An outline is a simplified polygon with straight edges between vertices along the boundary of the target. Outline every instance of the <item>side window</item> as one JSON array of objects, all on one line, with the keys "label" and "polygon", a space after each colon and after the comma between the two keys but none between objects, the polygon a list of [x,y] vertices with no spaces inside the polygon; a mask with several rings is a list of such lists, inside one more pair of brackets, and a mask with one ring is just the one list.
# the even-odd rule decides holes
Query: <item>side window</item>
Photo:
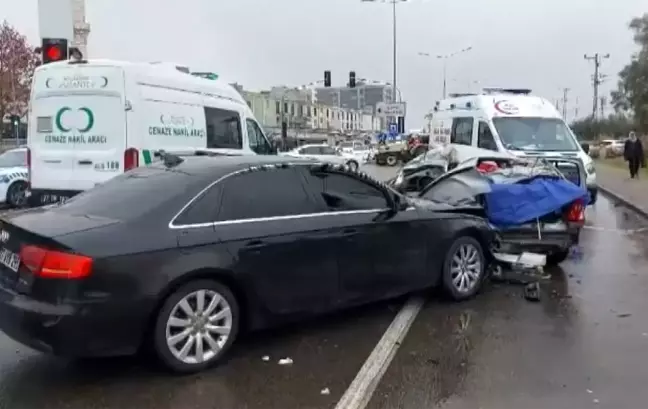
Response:
[{"label": "side window", "polygon": [[332,156],[337,155],[337,151],[333,148],[328,146],[323,146],[319,148],[320,152],[321,155],[325,155]]},{"label": "side window", "polygon": [[471,118],[466,117],[464,118],[453,118],[451,137],[451,143],[467,145],[469,146],[472,145],[473,119],[472,116]]},{"label": "side window", "polygon": [[295,168],[287,169],[274,169],[244,173],[226,178],[222,183],[222,200],[217,220],[222,221],[263,218],[316,213],[319,209],[304,189],[301,176]]},{"label": "side window", "polygon": [[271,147],[265,137],[263,133],[255,121],[250,119],[246,119],[246,125],[248,136],[249,142],[249,146],[251,150],[260,155],[268,155],[273,153]]},{"label": "side window", "polygon": [[314,146],[309,146],[311,147],[306,147],[301,149],[300,152],[300,154],[311,155],[317,155],[320,153],[319,148]]},{"label": "side window", "polygon": [[242,143],[240,117],[237,112],[214,108],[205,107],[205,113],[207,133],[207,148],[242,149]]},{"label": "side window", "polygon": [[222,196],[221,193],[221,188],[217,185],[213,186],[202,194],[194,201],[175,219],[174,224],[177,225],[188,225],[214,222],[219,208]]},{"label": "side window", "polygon": [[498,150],[497,145],[495,141],[488,123],[480,120],[478,130],[478,147],[480,148],[497,151]]},{"label": "side window", "polygon": [[315,190],[319,191],[329,211],[345,211],[360,210],[383,209],[389,207],[386,198],[382,190],[373,185],[348,174],[335,172],[318,172],[316,171],[311,173],[312,177],[309,177],[310,184],[314,186]]}]

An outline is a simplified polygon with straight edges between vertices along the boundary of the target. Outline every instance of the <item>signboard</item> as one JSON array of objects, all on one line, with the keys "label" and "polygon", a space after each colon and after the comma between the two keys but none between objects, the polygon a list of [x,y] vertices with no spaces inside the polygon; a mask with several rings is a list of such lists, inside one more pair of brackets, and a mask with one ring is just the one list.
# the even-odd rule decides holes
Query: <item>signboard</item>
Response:
[{"label": "signboard", "polygon": [[389,135],[392,137],[396,137],[394,136],[398,135],[398,124],[396,123],[390,123],[389,126]]},{"label": "signboard", "polygon": [[404,117],[406,112],[406,103],[387,103],[381,102],[376,105],[376,112],[377,116],[382,117]]},{"label": "signboard", "polygon": [[73,29],[74,25],[73,16],[73,9],[72,0],[38,0],[38,24],[39,34],[41,38],[61,38],[70,41],[74,39]]}]

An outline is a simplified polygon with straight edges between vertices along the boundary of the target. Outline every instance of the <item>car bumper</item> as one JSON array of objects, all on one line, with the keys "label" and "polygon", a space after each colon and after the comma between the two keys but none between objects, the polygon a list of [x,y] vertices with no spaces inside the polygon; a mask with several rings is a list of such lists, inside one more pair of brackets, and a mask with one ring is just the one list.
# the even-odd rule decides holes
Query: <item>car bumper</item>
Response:
[{"label": "car bumper", "polygon": [[0,289],[0,329],[8,336],[18,342],[38,351],[61,356],[76,358],[109,356],[130,355],[136,353],[142,341],[147,321],[147,311],[141,303],[121,303],[51,304],[38,301]]},{"label": "car bumper", "polygon": [[539,237],[537,231],[519,231],[499,232],[496,251],[511,254],[520,254],[524,252],[528,252],[542,254],[546,255],[568,250],[579,242],[580,228],[576,227],[571,227],[561,231],[541,231]]}]

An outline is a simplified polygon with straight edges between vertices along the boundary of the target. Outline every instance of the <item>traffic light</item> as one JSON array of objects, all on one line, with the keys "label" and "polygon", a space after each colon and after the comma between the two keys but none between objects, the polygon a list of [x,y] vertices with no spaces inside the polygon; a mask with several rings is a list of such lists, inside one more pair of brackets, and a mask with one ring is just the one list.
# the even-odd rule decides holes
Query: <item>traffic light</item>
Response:
[{"label": "traffic light", "polygon": [[20,116],[16,115],[10,115],[9,120],[10,120],[11,134],[12,137],[18,138],[19,132],[20,120]]},{"label": "traffic light", "polygon": [[68,39],[61,39],[43,38],[41,48],[42,56],[42,60],[43,64],[59,61],[68,60]]},{"label": "traffic light", "polygon": [[349,76],[349,87],[351,88],[355,88],[356,86],[356,75],[355,71],[350,71]]},{"label": "traffic light", "polygon": [[324,86],[326,87],[330,87],[331,85],[331,71],[327,70],[325,71],[324,72]]}]

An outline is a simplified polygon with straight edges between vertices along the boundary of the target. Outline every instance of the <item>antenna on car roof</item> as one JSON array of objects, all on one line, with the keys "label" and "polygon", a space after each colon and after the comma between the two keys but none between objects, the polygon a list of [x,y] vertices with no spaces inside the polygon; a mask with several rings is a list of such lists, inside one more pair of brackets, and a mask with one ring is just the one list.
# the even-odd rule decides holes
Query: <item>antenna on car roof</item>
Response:
[{"label": "antenna on car roof", "polygon": [[163,150],[158,151],[154,152],[154,157],[160,157],[163,162],[165,167],[170,168],[174,167],[184,162],[184,159],[177,155],[167,152]]}]

